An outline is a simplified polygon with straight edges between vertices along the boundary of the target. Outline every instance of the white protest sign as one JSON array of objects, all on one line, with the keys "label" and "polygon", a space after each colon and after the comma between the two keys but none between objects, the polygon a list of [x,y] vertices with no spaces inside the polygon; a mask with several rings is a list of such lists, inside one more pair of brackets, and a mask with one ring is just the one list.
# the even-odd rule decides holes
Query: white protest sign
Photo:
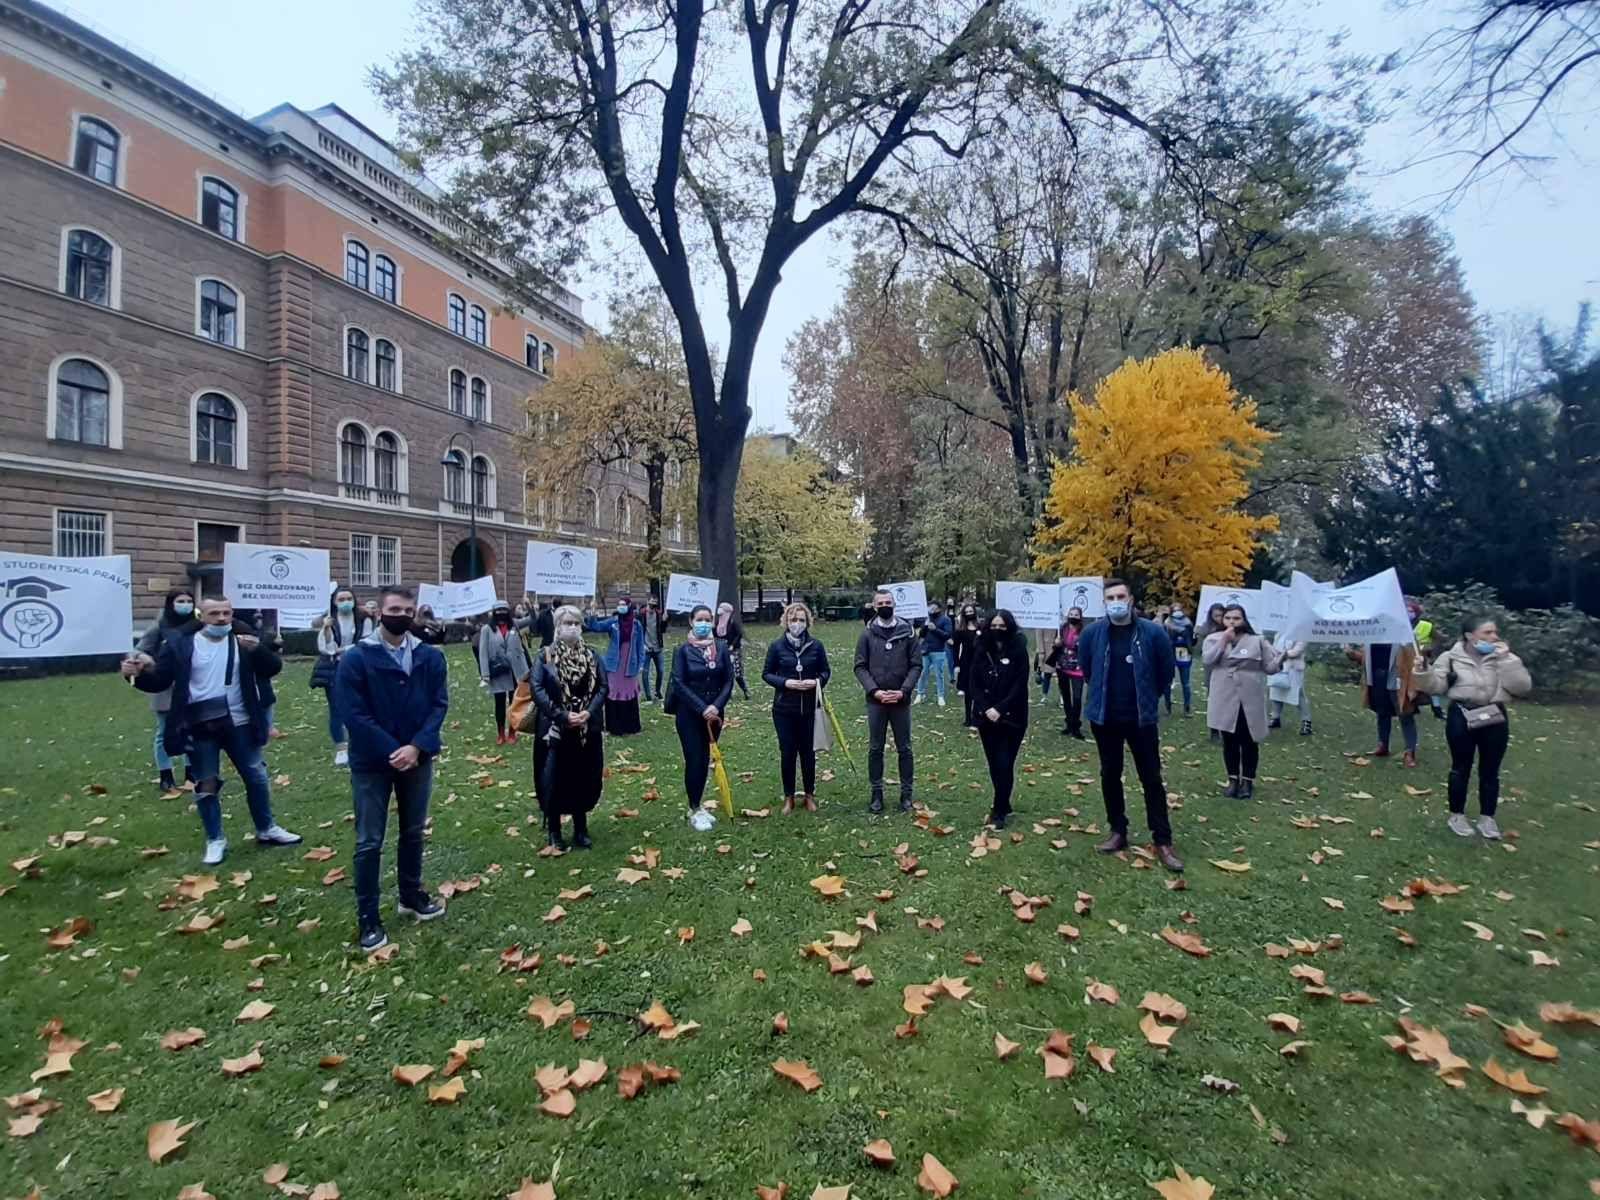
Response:
[{"label": "white protest sign", "polygon": [[74,558],[44,557],[0,551],[0,659],[119,653],[126,654],[132,649],[131,563],[128,555]]},{"label": "white protest sign", "polygon": [[497,597],[494,577],[486,576],[476,580],[465,582],[450,582],[437,585],[423,584],[418,587],[418,609],[427,605],[438,619],[451,620],[475,616],[491,610]]},{"label": "white protest sign", "polygon": [[1290,614],[1282,633],[1285,640],[1327,644],[1409,643],[1415,639],[1395,568],[1389,568],[1381,573],[1349,585],[1320,584],[1297,570],[1292,575],[1290,589]]},{"label": "white protest sign", "polygon": [[237,608],[306,609],[325,603],[330,581],[329,552],[321,549],[230,543],[224,547],[222,594]]},{"label": "white protest sign", "polygon": [[914,580],[879,585],[879,590],[889,591],[894,597],[896,616],[907,620],[924,619],[928,617],[928,605],[924,580]]},{"label": "white protest sign", "polygon": [[1102,577],[1063,577],[1058,580],[1059,598],[1059,607],[1063,615],[1072,608],[1080,609],[1086,622],[1104,617],[1104,586]]},{"label": "white protest sign", "polygon": [[1243,607],[1251,626],[1259,632],[1263,627],[1261,621],[1263,611],[1262,596],[1258,590],[1240,586],[1204,585],[1201,589],[1199,603],[1195,616],[1196,625],[1203,624],[1210,609],[1215,603],[1225,606],[1238,605]]},{"label": "white protest sign", "polygon": [[1262,581],[1259,590],[1260,597],[1259,618],[1252,621],[1259,632],[1270,632],[1282,630],[1288,622],[1290,601],[1290,589],[1270,581]]},{"label": "white protest sign", "polygon": [[1018,626],[1025,629],[1058,629],[1060,622],[1059,604],[1060,590],[1056,584],[1015,581],[997,581],[995,585],[996,608],[1010,609]]},{"label": "white protest sign", "polygon": [[598,551],[594,548],[529,540],[526,546],[525,591],[531,594],[559,597],[592,597],[596,592]]},{"label": "white protest sign", "polygon": [[[288,629],[303,630],[320,628],[322,620],[329,615],[328,605],[320,607],[308,608],[279,608],[277,612],[278,626],[279,630]],[[330,579],[328,586],[328,594],[330,601],[337,589],[337,582]]]},{"label": "white protest sign", "polygon": [[670,575],[664,606],[667,612],[691,612],[697,605],[706,605],[715,610],[719,592],[719,580],[674,573]]}]

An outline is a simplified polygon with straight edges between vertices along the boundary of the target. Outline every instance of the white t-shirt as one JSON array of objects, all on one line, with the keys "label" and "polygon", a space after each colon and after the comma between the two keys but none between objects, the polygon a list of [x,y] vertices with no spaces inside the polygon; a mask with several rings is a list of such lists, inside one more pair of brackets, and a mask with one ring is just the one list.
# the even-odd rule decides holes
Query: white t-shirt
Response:
[{"label": "white t-shirt", "polygon": [[189,694],[190,703],[226,696],[232,721],[237,726],[249,724],[249,715],[244,702],[240,681],[241,670],[236,649],[232,683],[226,682],[230,638],[212,639],[201,632],[194,635]]}]

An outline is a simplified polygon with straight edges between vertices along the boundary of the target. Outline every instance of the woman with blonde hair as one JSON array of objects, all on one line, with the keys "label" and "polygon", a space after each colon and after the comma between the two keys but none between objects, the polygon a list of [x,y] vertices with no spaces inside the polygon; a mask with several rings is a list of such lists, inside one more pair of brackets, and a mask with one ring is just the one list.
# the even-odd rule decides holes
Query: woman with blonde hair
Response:
[{"label": "woman with blonde hair", "polygon": [[565,850],[561,829],[563,815],[573,817],[573,845],[582,850],[591,847],[586,818],[600,799],[604,773],[602,714],[608,694],[607,674],[600,656],[583,642],[584,615],[576,606],[562,604],[553,614],[555,641],[537,654],[529,677],[535,721],[529,731],[524,717],[524,731],[535,733],[533,753],[536,796],[545,819],[548,846]]},{"label": "woman with blonde hair", "polygon": [[784,632],[768,646],[762,677],[775,691],[772,713],[779,746],[784,799],[782,809],[785,816],[793,812],[796,800],[796,762],[798,758],[803,784],[802,803],[808,812],[816,812],[814,729],[822,691],[830,679],[830,665],[823,644],[809,633],[813,615],[805,604],[797,602],[786,606],[783,615]]}]

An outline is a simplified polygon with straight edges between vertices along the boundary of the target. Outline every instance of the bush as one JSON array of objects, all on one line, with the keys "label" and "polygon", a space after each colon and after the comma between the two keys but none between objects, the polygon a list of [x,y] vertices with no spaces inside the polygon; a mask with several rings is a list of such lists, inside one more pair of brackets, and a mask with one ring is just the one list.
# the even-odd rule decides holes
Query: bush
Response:
[{"label": "bush", "polygon": [[1440,649],[1459,639],[1463,622],[1481,615],[1495,620],[1504,639],[1530,669],[1537,692],[1573,690],[1594,683],[1593,674],[1600,669],[1600,622],[1568,604],[1552,609],[1509,610],[1502,605],[1494,588],[1481,584],[1468,584],[1459,588],[1428,593],[1423,599],[1425,615],[1435,626],[1435,649]]}]

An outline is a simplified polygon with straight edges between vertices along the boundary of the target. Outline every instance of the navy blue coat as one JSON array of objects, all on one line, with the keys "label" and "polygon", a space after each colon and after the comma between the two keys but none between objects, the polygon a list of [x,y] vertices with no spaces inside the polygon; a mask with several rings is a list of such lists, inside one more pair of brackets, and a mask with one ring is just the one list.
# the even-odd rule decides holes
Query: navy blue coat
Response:
[{"label": "navy blue coat", "polygon": [[[1133,665],[1139,726],[1151,726],[1158,723],[1158,705],[1173,677],[1175,668],[1172,644],[1166,632],[1156,622],[1136,617],[1133,644]],[[1104,724],[1106,709],[1106,681],[1110,671],[1110,621],[1102,618],[1085,629],[1078,642],[1080,661],[1086,677],[1086,692],[1083,714],[1093,724]]]},{"label": "navy blue coat", "polygon": [[717,641],[715,667],[708,666],[703,651],[687,642],[680,644],[674,652],[667,707],[667,712],[701,714],[707,706],[715,707],[719,714],[724,712],[732,694],[733,678],[730,653],[726,643]]},{"label": "navy blue coat", "polygon": [[364,638],[341,657],[335,683],[336,705],[348,731],[349,764],[352,770],[388,771],[390,756],[404,745],[414,745],[425,759],[441,751],[441,731],[448,709],[448,676],[444,655],[436,648],[420,642],[413,648],[412,671],[408,677],[385,647]]},{"label": "navy blue coat", "polygon": [[805,715],[814,713],[820,693],[816,690],[796,690],[786,688],[789,679],[816,679],[821,689],[829,683],[831,672],[827,654],[821,642],[809,634],[798,649],[789,643],[786,635],[779,637],[770,644],[765,659],[763,678],[775,691],[773,712]]}]

